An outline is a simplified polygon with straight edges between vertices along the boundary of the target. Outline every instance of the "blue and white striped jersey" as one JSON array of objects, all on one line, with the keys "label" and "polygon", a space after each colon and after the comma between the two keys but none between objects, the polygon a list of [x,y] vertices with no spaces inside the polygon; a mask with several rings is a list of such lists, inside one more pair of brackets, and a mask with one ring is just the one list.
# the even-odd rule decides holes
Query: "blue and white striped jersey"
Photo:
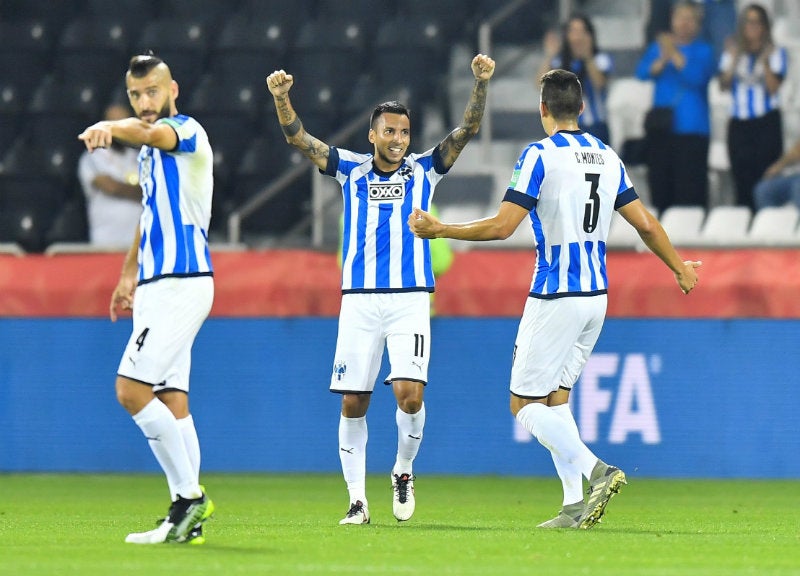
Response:
[{"label": "blue and white striped jersey", "polygon": [[433,292],[434,286],[429,241],[415,237],[408,227],[407,220],[414,207],[429,211],[435,187],[447,171],[443,166],[437,147],[420,154],[412,154],[406,157],[402,166],[392,173],[384,173],[374,167],[372,154],[362,154],[331,147],[327,167],[324,174],[336,178],[342,188],[344,204],[343,210],[342,293],[424,291]]},{"label": "blue and white striped jersey", "polygon": [[529,209],[536,246],[537,258],[530,293],[532,297],[547,298],[601,294],[607,292],[606,243],[613,211],[638,198],[621,160],[613,150],[595,137],[583,131],[560,131],[550,137],[528,145],[523,151],[516,165],[504,199]]},{"label": "blue and white striped jersey", "polygon": [[[752,119],[761,117],[771,111],[779,108],[779,93],[770,95],[767,89],[765,81],[765,67],[763,62],[757,55],[746,54],[734,61],[730,53],[726,52],[721,56],[719,68],[720,72],[726,72],[733,71],[733,76],[731,90],[732,96],[731,117],[742,120]],[[786,77],[788,62],[786,48],[775,47],[768,59],[768,66],[777,76]]]},{"label": "blue and white striped jersey", "polygon": [[208,244],[208,230],[210,221],[213,187],[213,156],[206,132],[196,120],[183,114],[168,118],[162,118],[157,122],[169,124],[179,137],[177,147],[170,152],[144,145],[139,152],[139,180],[143,190],[143,211],[140,222],[141,240],[139,248],[139,271],[138,280],[140,284],[170,276],[196,276],[213,274]]}]

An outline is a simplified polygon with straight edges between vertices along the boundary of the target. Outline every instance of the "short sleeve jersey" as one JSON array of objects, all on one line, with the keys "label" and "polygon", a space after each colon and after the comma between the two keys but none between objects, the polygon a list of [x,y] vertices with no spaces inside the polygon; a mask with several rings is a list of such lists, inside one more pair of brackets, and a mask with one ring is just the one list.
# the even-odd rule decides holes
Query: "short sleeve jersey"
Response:
[{"label": "short sleeve jersey", "polygon": [[556,298],[566,296],[584,296],[606,293],[608,285],[606,266],[606,242],[613,212],[638,197],[622,162],[614,151],[600,140],[583,131],[560,131],[550,137],[528,145],[523,151],[516,165],[504,199],[528,209],[535,239],[537,258],[529,296],[541,298]]},{"label": "short sleeve jersey", "polygon": [[157,120],[172,127],[177,134],[178,142],[174,150],[166,151],[144,145],[139,152],[139,180],[143,190],[143,211],[140,222],[141,240],[139,248],[139,273],[138,280],[140,284],[166,277],[212,275],[213,271],[208,244],[208,230],[210,222],[213,187],[213,156],[206,132],[196,120],[183,114]]},{"label": "short sleeve jersey", "polygon": [[434,285],[429,241],[415,237],[408,227],[407,220],[415,207],[429,212],[435,187],[447,171],[444,167],[437,147],[420,154],[410,154],[397,171],[385,173],[374,167],[372,154],[362,154],[331,147],[327,167],[324,174],[335,178],[341,186],[343,195],[342,264],[342,293],[367,293],[421,291],[433,292]]},{"label": "short sleeve jersey", "polygon": [[[729,52],[725,52],[721,57],[719,67],[721,73],[733,71],[731,113],[731,117],[743,120],[758,118],[774,110],[780,107],[779,92],[772,94],[767,90],[765,76],[765,63],[755,54],[746,54],[735,61]],[[779,47],[775,47],[770,54],[766,64],[774,74],[782,78],[786,77],[788,66],[788,59],[786,49]]]}]

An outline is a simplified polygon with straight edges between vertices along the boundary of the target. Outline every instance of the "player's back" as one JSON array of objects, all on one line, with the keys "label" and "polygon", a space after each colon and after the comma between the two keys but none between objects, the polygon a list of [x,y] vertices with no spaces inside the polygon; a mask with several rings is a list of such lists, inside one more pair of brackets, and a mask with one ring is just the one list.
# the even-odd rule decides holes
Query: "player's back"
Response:
[{"label": "player's back", "polygon": [[633,188],[618,155],[600,140],[584,132],[561,131],[548,138],[532,144],[523,153],[517,166],[524,180],[526,171],[530,181],[525,192],[537,199],[531,215],[537,253],[537,266],[531,291],[538,294],[580,293],[606,291],[605,262],[605,246],[615,205],[620,195]]}]

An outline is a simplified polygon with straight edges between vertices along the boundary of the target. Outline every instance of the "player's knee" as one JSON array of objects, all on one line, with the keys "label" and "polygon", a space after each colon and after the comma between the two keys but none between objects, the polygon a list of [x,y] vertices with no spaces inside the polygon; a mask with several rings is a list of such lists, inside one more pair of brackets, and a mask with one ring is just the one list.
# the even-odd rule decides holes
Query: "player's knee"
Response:
[{"label": "player's knee", "polygon": [[121,406],[133,416],[146,406],[154,397],[152,391],[148,386],[130,381],[122,378],[117,378],[116,385],[116,393],[117,399]]}]

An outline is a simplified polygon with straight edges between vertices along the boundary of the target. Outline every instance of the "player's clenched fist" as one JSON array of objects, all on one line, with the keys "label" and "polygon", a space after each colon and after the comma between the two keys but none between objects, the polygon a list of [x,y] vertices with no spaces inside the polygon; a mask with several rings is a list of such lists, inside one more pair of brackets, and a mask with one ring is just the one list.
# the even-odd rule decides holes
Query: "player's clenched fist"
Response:
[{"label": "player's clenched fist", "polygon": [[472,72],[477,80],[489,80],[493,75],[495,67],[495,63],[493,59],[483,54],[478,54],[473,59],[471,63]]},{"label": "player's clenched fist", "polygon": [[287,74],[283,69],[275,71],[267,77],[266,82],[269,90],[273,96],[279,96],[287,94],[293,85],[293,77],[291,74]]}]

